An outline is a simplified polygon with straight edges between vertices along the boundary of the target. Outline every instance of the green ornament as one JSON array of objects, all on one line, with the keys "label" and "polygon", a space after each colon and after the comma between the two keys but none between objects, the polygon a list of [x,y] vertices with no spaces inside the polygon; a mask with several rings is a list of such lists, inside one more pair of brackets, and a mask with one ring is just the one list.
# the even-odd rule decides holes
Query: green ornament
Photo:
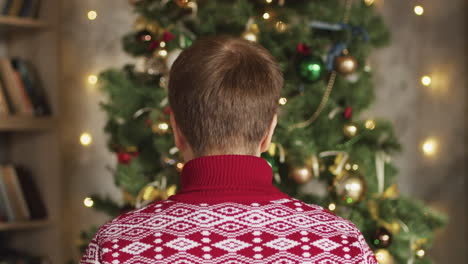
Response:
[{"label": "green ornament", "polygon": [[314,56],[307,56],[300,60],[299,64],[298,65],[298,73],[301,79],[305,82],[315,82],[321,79],[323,72],[324,68],[322,60],[318,57]]},{"label": "green ornament", "polygon": [[270,155],[268,152],[264,152],[263,154],[262,152],[262,156],[272,168],[273,173],[279,172],[278,171],[278,165],[276,161],[274,156]]},{"label": "green ornament", "polygon": [[182,49],[183,49],[187,48],[191,46],[193,42],[192,39],[191,39],[187,36],[183,36],[181,41],[180,44]]}]

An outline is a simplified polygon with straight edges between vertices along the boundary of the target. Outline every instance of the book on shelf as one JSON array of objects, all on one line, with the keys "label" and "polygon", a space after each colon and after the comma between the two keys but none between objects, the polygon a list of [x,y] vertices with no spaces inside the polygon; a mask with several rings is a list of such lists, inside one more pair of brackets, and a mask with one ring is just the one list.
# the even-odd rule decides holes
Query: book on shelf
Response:
[{"label": "book on shelf", "polygon": [[0,0],[0,9],[1,15],[6,16],[13,16],[29,18],[37,18],[39,13],[40,1],[42,0]]},{"label": "book on shelf", "polygon": [[47,216],[47,211],[36,186],[33,181],[32,177],[24,170],[18,169],[11,165],[0,166],[0,221],[5,222],[12,222],[25,221],[39,219],[45,219]]},{"label": "book on shelf", "polygon": [[0,114],[10,114],[28,116],[39,116],[50,115],[51,112],[44,89],[41,84],[36,70],[30,62],[17,58],[10,59],[8,58],[0,58]]}]

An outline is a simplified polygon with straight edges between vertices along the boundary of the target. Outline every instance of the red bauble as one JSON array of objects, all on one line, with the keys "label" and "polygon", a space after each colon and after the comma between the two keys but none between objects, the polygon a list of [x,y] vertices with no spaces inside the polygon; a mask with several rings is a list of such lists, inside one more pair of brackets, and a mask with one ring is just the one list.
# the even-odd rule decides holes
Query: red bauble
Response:
[{"label": "red bauble", "polygon": [[174,39],[175,37],[171,32],[167,31],[166,30],[163,34],[162,40],[165,42],[168,42]]},{"label": "red bauble", "polygon": [[170,106],[166,106],[164,110],[164,114],[169,115],[170,115],[171,111]]},{"label": "red bauble", "polygon": [[297,50],[301,55],[306,56],[310,55],[310,49],[307,45],[303,43],[299,43],[297,46]]},{"label": "red bauble", "polygon": [[149,44],[148,49],[149,51],[153,51],[159,47],[160,45],[160,41],[154,40]]},{"label": "red bauble", "polygon": [[146,119],[148,120],[145,120],[146,126],[150,128],[151,126],[152,128],[152,121],[150,119]]},{"label": "red bauble", "polygon": [[347,119],[351,119],[352,115],[352,109],[351,107],[347,107],[345,108],[344,117]]},{"label": "red bauble", "polygon": [[130,163],[132,159],[132,155],[130,153],[124,152],[119,152],[118,154],[117,152],[118,163],[121,164],[128,164]]}]

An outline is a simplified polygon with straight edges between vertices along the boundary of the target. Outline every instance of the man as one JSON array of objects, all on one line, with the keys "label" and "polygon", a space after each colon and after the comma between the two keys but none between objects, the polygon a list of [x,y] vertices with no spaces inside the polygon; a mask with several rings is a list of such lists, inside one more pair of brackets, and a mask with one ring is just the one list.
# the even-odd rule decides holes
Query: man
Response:
[{"label": "man", "polygon": [[259,155],[268,149],[277,121],[278,102],[283,84],[283,77],[279,66],[268,52],[259,45],[242,39],[226,37],[213,37],[199,40],[181,54],[171,68],[169,86],[169,101],[171,109],[171,125],[176,145],[186,162],[181,173],[181,190],[164,201],[155,202],[145,207],[122,215],[101,227],[81,260],[81,264],[92,263],[130,264],[143,263],[309,263],[330,264],[334,263],[367,264],[377,264],[375,257],[357,228],[351,223],[338,217],[318,206],[303,203],[279,191],[272,183],[272,168]]}]

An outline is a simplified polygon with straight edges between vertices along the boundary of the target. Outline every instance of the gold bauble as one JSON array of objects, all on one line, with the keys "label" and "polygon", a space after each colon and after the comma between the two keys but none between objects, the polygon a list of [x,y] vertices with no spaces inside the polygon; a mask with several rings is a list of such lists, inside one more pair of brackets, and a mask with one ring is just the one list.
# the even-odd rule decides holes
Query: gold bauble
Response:
[{"label": "gold bauble", "polygon": [[312,177],[312,172],[310,168],[306,166],[301,166],[303,167],[296,167],[291,169],[289,175],[289,177],[293,179],[296,183],[301,184],[303,184],[309,181]]},{"label": "gold bauble", "polygon": [[346,137],[351,138],[355,136],[358,132],[358,128],[356,124],[352,123],[348,123],[343,126],[343,132]]},{"label": "gold bauble", "polygon": [[164,31],[156,21],[151,21],[146,18],[147,17],[141,16],[137,18],[135,22],[134,27],[136,30],[137,31],[141,31],[146,30],[155,35],[158,35],[162,33],[162,31]]},{"label": "gold bauble", "polygon": [[364,178],[360,175],[356,173],[352,172],[344,172],[344,177],[335,183],[335,189],[338,196],[348,204],[353,204],[363,200],[366,194],[367,190],[367,184]]},{"label": "gold bauble", "polygon": [[338,56],[335,60],[335,70],[341,74],[346,75],[353,73],[357,70],[358,64],[357,60],[353,56],[347,55],[341,55],[343,56]]},{"label": "gold bauble", "polygon": [[153,21],[154,22],[147,23],[146,27],[146,31],[147,30],[152,33],[156,35],[161,34],[162,31],[164,31],[160,26],[158,23]]},{"label": "gold bauble", "polygon": [[175,194],[177,189],[176,185],[172,185],[163,190],[162,191],[159,187],[159,183],[157,182],[152,182],[143,187],[136,198],[136,202],[135,205],[138,209],[139,208],[143,207],[153,202],[158,201],[165,200],[170,196]]},{"label": "gold bauble", "polygon": [[275,29],[278,31],[276,32],[283,33],[287,30],[287,24],[282,21],[277,21],[275,25]]},{"label": "gold bauble", "polygon": [[134,28],[135,26],[136,31],[140,31],[145,30],[148,23],[149,23],[145,16],[139,16],[135,21]]},{"label": "gold bauble", "polygon": [[393,257],[388,250],[384,249],[377,249],[374,253],[379,264],[394,264],[395,262]]}]

